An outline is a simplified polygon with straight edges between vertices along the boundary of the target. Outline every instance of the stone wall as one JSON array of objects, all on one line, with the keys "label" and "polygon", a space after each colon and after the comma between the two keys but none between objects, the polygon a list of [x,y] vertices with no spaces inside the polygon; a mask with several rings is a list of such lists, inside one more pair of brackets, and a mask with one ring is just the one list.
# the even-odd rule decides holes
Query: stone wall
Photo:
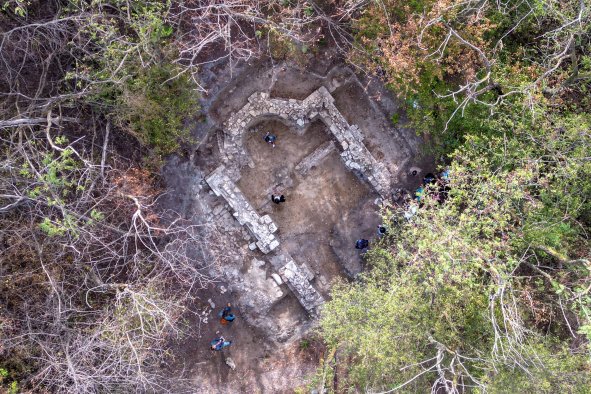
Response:
[{"label": "stone wall", "polygon": [[293,258],[288,253],[284,253],[271,258],[271,263],[281,276],[283,280],[294,294],[309,315],[313,317],[317,316],[318,311],[318,307],[324,303],[324,299],[320,293],[312,286],[311,281],[315,276],[305,264],[297,265]]},{"label": "stone wall", "polygon": [[336,149],[333,141],[329,141],[319,147],[313,152],[307,156],[296,165],[295,170],[301,174],[300,175],[304,176],[313,168],[319,165],[323,159]]},{"label": "stone wall", "polygon": [[243,145],[243,135],[257,120],[273,117],[278,117],[299,127],[320,118],[326,125],[339,144],[342,150],[341,155],[346,166],[350,169],[363,176],[382,197],[388,197],[390,189],[391,175],[385,166],[377,161],[363,143],[363,135],[357,125],[349,125],[334,104],[334,99],[325,87],[321,87],[303,100],[270,98],[268,94],[263,92],[255,93],[250,96],[246,105],[239,111],[233,114],[224,124],[224,140],[222,146],[222,152],[225,162],[230,165],[240,165],[247,162],[247,155]]},{"label": "stone wall", "polygon": [[268,253],[279,246],[279,242],[273,234],[277,231],[277,227],[269,215],[261,216],[257,213],[247,200],[243,194],[227,175],[225,166],[221,165],[206,178],[206,181],[217,196],[222,196],[234,211],[233,215],[240,224],[246,226],[257,240],[256,245],[263,253]]}]

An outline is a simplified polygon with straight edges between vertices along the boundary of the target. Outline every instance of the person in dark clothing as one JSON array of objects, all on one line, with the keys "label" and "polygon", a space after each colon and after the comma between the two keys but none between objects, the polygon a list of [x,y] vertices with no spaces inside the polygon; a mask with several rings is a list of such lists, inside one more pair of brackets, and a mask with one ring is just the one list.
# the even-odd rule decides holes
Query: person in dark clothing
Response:
[{"label": "person in dark clothing", "polygon": [[222,309],[218,315],[220,318],[220,323],[223,325],[230,323],[235,319],[235,315],[231,313],[231,304],[229,303],[228,302],[227,306]]},{"label": "person in dark clothing", "polygon": [[286,199],[284,195],[277,196],[272,194],[271,197],[271,199],[274,203],[279,204],[286,201]]},{"label": "person in dark clothing", "polygon": [[432,173],[427,173],[423,179],[423,184],[426,186],[432,184],[436,182],[436,178],[434,174]]},{"label": "person in dark clothing", "polygon": [[445,169],[440,173],[438,181],[439,187],[438,192],[436,197],[435,197],[439,204],[443,204],[447,199],[449,195],[451,188],[449,185],[449,176],[450,172],[449,169]]},{"label": "person in dark clothing", "polygon": [[265,142],[269,143],[270,144],[274,147],[275,147],[275,142],[277,138],[277,136],[272,134],[269,132],[267,132],[264,137]]},{"label": "person in dark clothing", "polygon": [[218,314],[218,315],[220,318],[223,317],[229,313],[230,313],[231,309],[231,303],[228,303]]},{"label": "person in dark clothing", "polygon": [[363,249],[368,247],[369,245],[369,241],[365,239],[359,239],[356,241],[355,248],[358,249]]},{"label": "person in dark clothing", "polygon": [[444,184],[440,186],[437,194],[436,197],[435,197],[439,204],[443,204],[447,199],[449,195],[449,191],[452,189],[446,184]]}]

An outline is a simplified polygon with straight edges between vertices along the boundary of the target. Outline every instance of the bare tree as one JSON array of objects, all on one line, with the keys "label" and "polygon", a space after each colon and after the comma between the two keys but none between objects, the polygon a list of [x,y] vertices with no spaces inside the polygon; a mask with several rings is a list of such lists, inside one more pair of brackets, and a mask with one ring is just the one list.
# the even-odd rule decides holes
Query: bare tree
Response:
[{"label": "bare tree", "polygon": [[164,388],[162,370],[153,367],[164,361],[168,342],[191,330],[183,324],[197,291],[212,283],[211,268],[220,262],[210,257],[205,261],[203,250],[208,244],[205,228],[183,219],[178,214],[158,208],[158,197],[161,193],[150,183],[148,174],[138,169],[127,169],[115,160],[108,165],[95,163],[83,139],[69,141],[53,124],[54,117],[48,112],[46,127],[23,126],[3,132],[0,145],[7,154],[1,161],[0,200],[0,238],[2,245],[0,272],[3,305],[9,305],[2,312],[2,341],[0,349],[4,356],[17,354],[33,368],[34,373],[26,384],[33,389],[43,388],[58,392],[82,392],[115,391],[123,387],[144,391],[160,391]]},{"label": "bare tree", "polygon": [[222,60],[227,60],[232,64],[241,60],[246,60],[266,54],[272,56],[272,50],[279,40],[297,50],[314,47],[320,40],[328,36],[341,54],[346,55],[352,49],[365,52],[363,48],[354,44],[350,23],[369,4],[368,0],[335,2],[327,6],[314,1],[305,0],[282,3],[267,0],[255,2],[244,0],[233,0],[227,1],[211,0],[207,1],[183,0],[173,7],[169,17],[180,33],[176,39],[180,52],[177,62],[182,68],[181,72],[190,74],[195,82],[199,84],[198,74],[202,66]]},{"label": "bare tree", "polygon": [[[192,330],[183,325],[197,292],[214,280],[210,272],[220,263],[218,256],[207,254],[209,233],[216,231],[160,206],[158,189],[147,172],[132,166],[109,148],[122,129],[112,97],[124,89],[131,78],[163,60],[177,64],[179,74],[191,75],[197,89],[206,90],[199,85],[198,72],[206,62],[246,60],[270,50],[273,39],[301,48],[315,44],[325,28],[345,52],[352,39],[346,25],[367,1],[338,3],[329,13],[313,1],[298,1],[281,4],[274,1],[252,2],[241,0],[178,1],[169,8],[168,2],[112,0],[66,2],[53,0],[27,3],[32,12],[0,14],[0,148],[4,154],[0,160],[0,296],[5,307],[0,311],[0,355],[28,368],[23,384],[27,389],[66,392],[164,391],[166,380],[157,366],[166,359],[168,341]],[[172,49],[160,45],[165,38]]]}]

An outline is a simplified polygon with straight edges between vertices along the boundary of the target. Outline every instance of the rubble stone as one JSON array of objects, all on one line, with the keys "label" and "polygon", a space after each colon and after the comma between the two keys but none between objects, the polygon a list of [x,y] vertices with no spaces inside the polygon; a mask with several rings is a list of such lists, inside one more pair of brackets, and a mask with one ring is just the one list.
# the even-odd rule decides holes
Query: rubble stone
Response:
[{"label": "rubble stone", "polygon": [[278,285],[284,284],[281,278],[278,274],[274,273],[270,274],[277,284]]},{"label": "rubble stone", "polygon": [[225,361],[226,365],[227,365],[233,370],[237,369],[235,363],[232,358],[228,357],[227,357]]},{"label": "rubble stone", "polygon": [[363,134],[357,125],[350,125],[334,105],[334,99],[325,87],[320,87],[303,100],[271,98],[265,92],[254,93],[249,97],[248,102],[242,109],[232,115],[225,124],[223,153],[225,163],[229,163],[235,156],[246,157],[247,155],[242,143],[244,133],[251,128],[251,124],[257,117],[273,115],[290,121],[300,127],[304,126],[306,119],[312,119],[319,115],[343,149],[341,156],[350,169],[358,171],[366,177],[374,189],[383,197],[387,197],[389,193],[391,175],[385,166],[379,164],[363,143]]},{"label": "rubble stone", "polygon": [[248,306],[262,316],[266,315],[275,303],[282,299],[285,295],[272,277],[267,277],[265,266],[265,261],[252,258],[249,269],[244,272],[237,270],[232,270],[228,269],[225,273],[226,279],[232,282],[233,290],[238,292],[241,296],[240,303]]},{"label": "rubble stone", "polygon": [[310,282],[315,276],[305,263],[300,265],[295,262],[291,255],[283,251],[282,253],[271,256],[269,260],[274,269],[278,272],[283,282],[287,284],[289,288],[294,294],[300,303],[311,317],[316,317],[319,311],[319,307],[324,303],[324,298],[314,287]]},{"label": "rubble stone", "polygon": [[272,225],[276,227],[269,215],[260,217],[237,186],[231,180],[226,174],[225,166],[221,165],[205,179],[215,194],[224,198],[234,212],[233,215],[240,224],[246,226],[252,234],[258,240],[256,244],[263,253],[268,253],[277,247],[279,243],[268,226]]}]

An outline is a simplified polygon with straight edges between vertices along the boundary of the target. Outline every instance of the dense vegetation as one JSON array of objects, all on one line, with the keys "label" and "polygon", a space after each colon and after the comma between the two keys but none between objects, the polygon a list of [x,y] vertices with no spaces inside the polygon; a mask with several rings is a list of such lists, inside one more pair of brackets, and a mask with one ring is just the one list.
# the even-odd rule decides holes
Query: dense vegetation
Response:
[{"label": "dense vegetation", "polygon": [[199,71],[208,64],[267,56],[301,62],[334,46],[359,70],[372,72],[407,103],[405,114],[392,114],[393,122],[405,117],[432,142],[431,150],[450,171],[450,196],[443,205],[428,197],[410,222],[401,217],[402,207],[392,206],[382,211],[389,235],[373,245],[366,257],[369,268],[355,283],[338,286],[324,311],[319,330],[330,350],[314,384],[335,392],[395,391],[408,392],[590,392],[591,276],[589,233],[591,229],[591,104],[588,92],[591,80],[591,6],[584,0],[493,1],[489,0],[289,1],[4,0],[0,2],[0,340],[0,392],[164,392],[171,383],[164,371],[169,341],[189,333],[184,323],[193,298],[211,279],[194,258],[205,244],[203,229],[158,205],[158,170],[165,156],[192,142],[189,131],[197,109],[198,92],[208,93],[199,80]]},{"label": "dense vegetation", "polygon": [[193,334],[199,318],[191,309],[199,292],[213,280],[211,268],[221,263],[210,251],[206,262],[203,251],[217,231],[202,224],[196,216],[188,220],[163,202],[158,173],[167,154],[185,152],[194,141],[190,131],[199,114],[198,95],[207,92],[198,77],[200,69],[206,65],[264,56],[268,53],[303,53],[305,44],[317,40],[310,24],[321,19],[306,3],[277,4],[274,0],[257,2],[244,1],[148,0],[1,0],[0,9],[0,391],[62,392],[67,393],[178,391],[182,381],[171,379],[167,367],[175,339]]},{"label": "dense vegetation", "polygon": [[[410,116],[416,128],[434,138],[434,152],[442,157],[440,168],[450,168],[449,197],[443,205],[428,197],[410,222],[403,219],[398,208],[385,209],[382,216],[390,229],[388,237],[379,241],[365,256],[370,268],[356,283],[339,287],[324,311],[320,332],[334,351],[319,375],[319,380],[337,392],[373,391],[436,392],[590,392],[591,272],[589,233],[591,229],[591,117],[587,92],[591,81],[590,9],[584,2],[503,2],[438,0],[402,2],[390,1],[370,6],[356,24],[358,45],[363,49],[353,53],[354,60],[376,70],[407,102]],[[437,186],[427,190],[432,197],[437,194]]]},{"label": "dense vegetation", "polygon": [[155,173],[164,155],[175,151],[190,137],[187,126],[198,109],[196,87],[174,64],[176,48],[171,45],[172,28],[167,22],[169,8],[165,3],[140,1],[4,1],[0,15],[2,112],[0,147],[0,392],[102,392],[163,390],[171,382],[162,372],[170,339],[181,337],[188,329],[183,322],[195,293],[211,280],[201,268],[194,249],[204,241],[194,225],[155,204],[161,191]]}]

